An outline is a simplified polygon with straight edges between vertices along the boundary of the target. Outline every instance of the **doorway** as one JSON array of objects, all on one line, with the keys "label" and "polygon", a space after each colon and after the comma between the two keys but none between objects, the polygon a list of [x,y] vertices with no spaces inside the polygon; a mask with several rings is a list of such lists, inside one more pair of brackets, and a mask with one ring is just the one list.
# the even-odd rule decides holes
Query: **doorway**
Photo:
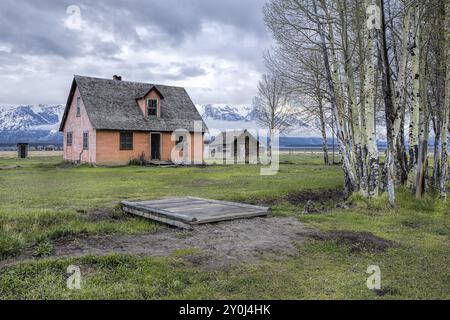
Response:
[{"label": "doorway", "polygon": [[248,135],[246,136],[245,137],[245,163],[248,164],[249,164],[250,160],[250,139]]},{"label": "doorway", "polygon": [[18,143],[17,145],[18,157],[23,159],[28,157],[28,144],[26,143]]},{"label": "doorway", "polygon": [[161,144],[161,134],[159,133],[152,133],[151,136],[151,160],[161,160],[160,150]]},{"label": "doorway", "polygon": [[20,148],[20,158],[26,158],[26,150],[27,152],[26,148],[28,148],[24,145],[21,145]]},{"label": "doorway", "polygon": [[234,140],[233,151],[234,149],[234,163],[237,164],[238,162],[238,142],[236,137]]}]

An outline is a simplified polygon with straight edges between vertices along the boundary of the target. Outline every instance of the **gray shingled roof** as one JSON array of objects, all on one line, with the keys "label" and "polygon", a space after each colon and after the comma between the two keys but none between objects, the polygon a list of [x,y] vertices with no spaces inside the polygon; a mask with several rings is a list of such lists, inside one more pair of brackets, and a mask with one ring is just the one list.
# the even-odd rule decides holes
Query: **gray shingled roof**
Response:
[{"label": "gray shingled roof", "polygon": [[[90,121],[94,129],[101,130],[157,131],[170,132],[179,129],[184,129],[191,132],[194,131],[194,121],[202,121],[203,125],[203,132],[208,130],[195,106],[184,88],[180,87],[104,79],[81,76],[75,76],[62,121],[60,129],[62,132],[67,115],[69,106],[73,96],[76,87],[78,87]],[[161,101],[161,117],[145,119],[137,103],[136,99],[141,97],[147,93],[154,86],[164,98]]]}]

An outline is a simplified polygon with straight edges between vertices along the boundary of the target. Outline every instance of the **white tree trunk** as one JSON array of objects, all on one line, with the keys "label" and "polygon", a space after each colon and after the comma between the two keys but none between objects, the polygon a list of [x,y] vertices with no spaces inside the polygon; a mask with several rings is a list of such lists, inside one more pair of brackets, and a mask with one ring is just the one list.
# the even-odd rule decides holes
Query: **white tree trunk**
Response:
[{"label": "white tree trunk", "polygon": [[326,5],[323,0],[321,0],[322,8],[325,12],[327,19],[329,43],[332,69],[332,79],[336,101],[334,111],[336,122],[337,134],[339,141],[339,146],[343,160],[344,169],[346,173],[349,185],[346,189],[352,189],[349,191],[359,191],[359,183],[356,172],[355,159],[351,145],[351,140],[348,123],[345,111],[345,106],[342,94],[342,84],[340,78],[339,65],[335,45],[334,33],[331,16],[330,15]]},{"label": "white tree trunk", "polygon": [[[446,52],[447,58],[447,69],[445,83],[445,95],[443,111],[442,117],[441,138],[441,172],[439,186],[441,199],[442,198],[446,199],[447,195],[446,188],[446,183],[449,163],[448,158],[448,135],[449,127],[450,105],[450,57],[449,53],[450,45],[450,38],[449,31],[447,31],[447,48]],[[448,6],[447,8],[447,26],[450,27],[450,18],[448,18]]]},{"label": "white tree trunk", "polygon": [[[350,156],[347,148],[346,147],[346,136],[342,128],[342,123],[343,119],[339,119],[339,113],[338,109],[342,109],[342,101],[340,93],[340,86],[335,85],[337,76],[332,74],[339,71],[336,69],[337,61],[334,55],[333,64],[333,72],[330,65],[330,61],[327,48],[326,36],[322,25],[318,15],[317,5],[314,1],[313,4],[314,14],[316,15],[318,32],[320,37],[320,47],[322,52],[328,87],[330,91],[331,102],[333,110],[333,116],[335,120],[335,125],[339,142],[339,147],[342,155],[343,163],[343,168],[346,178],[346,189],[352,188],[354,191],[357,187],[357,181],[354,174]],[[325,5],[323,0],[321,2],[322,6]],[[332,49],[332,55],[336,53]]]},{"label": "white tree trunk", "polygon": [[426,91],[426,86],[425,79],[426,77],[425,62],[423,58],[420,63],[420,72],[422,76],[420,82],[420,86],[421,106],[419,111],[418,146],[418,157],[417,161],[416,170],[415,193],[417,198],[421,198],[425,192],[426,186],[426,175],[428,159],[428,150],[429,128],[429,112],[428,101]]},{"label": "white tree trunk", "polygon": [[393,92],[393,84],[391,74],[386,37],[386,20],[384,8],[384,1],[379,2],[382,17],[381,21],[380,42],[379,42],[381,62],[382,82],[385,105],[385,112],[388,142],[388,147],[386,161],[386,181],[390,207],[396,207],[395,188],[396,176],[396,168],[395,164],[397,156],[397,141],[402,121],[402,115],[404,111],[404,105],[402,97],[406,82],[405,76],[406,74],[407,48],[409,39],[410,19],[410,10],[405,14],[402,38],[402,55],[400,63],[397,89],[395,95]]},{"label": "white tree trunk", "polygon": [[[362,143],[365,139],[361,130],[362,121],[361,108],[357,108],[357,101],[355,85],[355,79],[352,61],[352,55],[348,30],[347,7],[346,0],[336,0],[341,24],[341,35],[343,55],[342,55],[345,74],[345,80],[350,113],[350,116],[346,117],[347,122],[350,121],[349,126],[351,130],[349,131],[350,139],[349,138],[352,148],[352,153],[354,173],[358,180],[358,189],[360,189],[361,183],[360,185],[361,178],[364,174],[363,169]],[[365,189],[362,189],[362,193],[365,194]]]},{"label": "white tree trunk", "polygon": [[419,3],[415,7],[415,31],[414,44],[412,54],[412,67],[413,89],[411,96],[412,98],[410,125],[409,140],[409,160],[408,187],[415,190],[417,177],[417,170],[419,154],[419,123],[422,104],[420,91],[421,85],[421,72],[420,68],[421,54],[421,22],[419,16]]},{"label": "white tree trunk", "polygon": [[[364,91],[364,95],[365,99],[364,103],[365,117],[365,123],[367,140],[368,162],[368,193],[369,197],[378,196],[379,188],[379,155],[376,136],[375,115],[375,69],[377,58],[377,54],[374,49],[375,31],[373,30],[368,30],[363,34],[365,35],[366,53],[366,75]],[[370,0],[366,0],[366,7],[372,2]]]}]

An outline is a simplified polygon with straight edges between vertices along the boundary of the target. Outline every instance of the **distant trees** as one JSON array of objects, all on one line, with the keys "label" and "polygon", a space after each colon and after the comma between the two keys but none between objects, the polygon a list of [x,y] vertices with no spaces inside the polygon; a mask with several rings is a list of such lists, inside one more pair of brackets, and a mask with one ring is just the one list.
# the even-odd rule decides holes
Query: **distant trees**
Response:
[{"label": "distant trees", "polygon": [[301,114],[302,119],[318,123],[321,132],[324,158],[324,163],[328,165],[330,162],[328,150],[328,142],[327,129],[333,130],[332,111],[328,105],[329,97],[326,88],[325,76],[323,75],[321,56],[316,52],[302,52],[298,50],[289,49],[291,50],[277,50],[272,53],[268,53],[265,57],[266,66],[273,74],[277,74],[280,78],[284,79],[286,85],[291,96],[291,103],[293,107],[297,109],[297,114]]},{"label": "distant trees", "polygon": [[290,95],[288,91],[286,83],[283,78],[276,74],[264,74],[258,85],[258,94],[254,99],[253,106],[256,117],[259,124],[268,129],[269,134],[268,149],[268,159],[270,164],[272,161],[272,143],[276,132],[281,133],[289,127],[288,119],[294,115],[294,114],[289,103]]},{"label": "distant trees", "polygon": [[[448,178],[449,85],[450,63],[449,59],[450,39],[449,2],[440,0],[269,0],[264,9],[265,20],[278,45],[266,58],[268,69],[282,79],[294,99],[305,101],[311,106],[321,123],[325,149],[326,133],[325,124],[333,120],[342,158],[345,177],[345,188],[347,192],[358,192],[367,197],[375,197],[386,190],[391,206],[396,206],[396,188],[400,185],[406,185],[419,198],[428,190],[438,190],[442,198],[446,197],[446,182]],[[384,165],[380,167],[380,159],[377,143],[378,130],[386,131],[387,149]],[[432,127],[434,135],[434,151],[432,176],[429,175],[428,143]]]}]

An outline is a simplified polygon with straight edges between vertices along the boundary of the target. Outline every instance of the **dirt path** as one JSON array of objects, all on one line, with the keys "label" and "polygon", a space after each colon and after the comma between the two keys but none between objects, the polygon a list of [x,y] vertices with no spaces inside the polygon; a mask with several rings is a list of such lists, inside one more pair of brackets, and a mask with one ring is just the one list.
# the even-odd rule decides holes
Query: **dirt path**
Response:
[{"label": "dirt path", "polygon": [[[309,228],[293,217],[284,218],[274,217],[272,218],[259,218],[204,225],[198,227],[192,231],[187,231],[165,228],[155,233],[130,236],[93,236],[62,238],[53,242],[54,254],[49,258],[78,257],[90,254],[95,255],[104,255],[112,253],[119,253],[149,256],[167,256],[172,254],[175,250],[186,249],[198,250],[198,253],[182,257],[194,265],[198,265],[212,269],[223,269],[242,262],[248,263],[256,262],[260,259],[262,254],[272,254],[275,259],[297,254],[296,245],[301,243],[315,231]],[[29,252],[10,260],[0,262],[0,269],[16,264],[21,261],[34,260],[33,255]]]}]

